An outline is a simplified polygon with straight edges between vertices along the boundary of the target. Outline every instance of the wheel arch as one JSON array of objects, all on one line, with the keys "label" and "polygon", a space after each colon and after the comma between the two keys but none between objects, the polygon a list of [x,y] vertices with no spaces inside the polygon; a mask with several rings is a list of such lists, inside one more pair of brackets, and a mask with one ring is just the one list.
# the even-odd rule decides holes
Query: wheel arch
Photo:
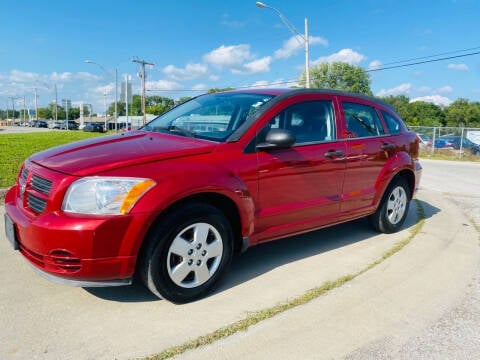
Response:
[{"label": "wheel arch", "polygon": [[137,266],[141,261],[138,260],[145,255],[145,249],[147,246],[147,240],[154,228],[165,219],[168,214],[180,208],[192,203],[201,203],[208,204],[216,208],[222,212],[228,220],[232,227],[232,231],[234,236],[234,251],[239,253],[242,248],[243,241],[242,234],[242,222],[240,212],[235,202],[227,196],[219,193],[211,192],[204,192],[187,196],[171,204],[162,211],[153,221],[146,232],[139,250],[137,260]]}]

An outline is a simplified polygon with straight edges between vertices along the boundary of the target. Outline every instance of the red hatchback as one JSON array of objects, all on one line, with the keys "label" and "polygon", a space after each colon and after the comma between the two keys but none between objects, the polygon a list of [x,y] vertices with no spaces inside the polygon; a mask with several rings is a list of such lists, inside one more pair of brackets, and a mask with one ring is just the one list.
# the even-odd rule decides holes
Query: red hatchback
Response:
[{"label": "red hatchback", "polygon": [[55,281],[85,287],[130,284],[136,273],[153,293],[174,302],[183,303],[202,297],[214,286],[225,272],[234,253],[256,244],[368,216],[376,230],[389,233],[399,230],[405,220],[410,202],[420,179],[421,167],[418,161],[419,144],[415,133],[408,132],[403,122],[390,106],[371,98],[342,92],[315,90],[275,90],[260,89],[209,94],[192,99],[150,122],[140,130],[73,143],[32,155],[22,166],[16,185],[11,188],[5,198],[7,238],[41,275]]}]

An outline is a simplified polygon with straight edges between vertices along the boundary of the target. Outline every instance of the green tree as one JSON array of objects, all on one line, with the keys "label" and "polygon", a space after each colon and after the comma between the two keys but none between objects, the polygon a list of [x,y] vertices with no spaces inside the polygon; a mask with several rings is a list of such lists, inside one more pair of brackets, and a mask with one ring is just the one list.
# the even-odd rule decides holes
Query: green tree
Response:
[{"label": "green tree", "polygon": [[38,118],[43,119],[52,119],[52,114],[49,108],[38,108]]},{"label": "green tree", "polygon": [[226,87],[228,88],[212,88],[208,90],[208,93],[212,93],[228,91],[233,90],[235,89],[231,87]]},{"label": "green tree", "polygon": [[150,96],[146,98],[146,112],[150,114],[160,115],[173,108],[174,104],[174,100],[166,97],[156,96]]},{"label": "green tree", "polygon": [[176,103],[178,105],[183,103],[193,98],[191,97],[182,97],[178,99]]},{"label": "green tree", "polygon": [[[125,102],[117,102],[117,112],[118,116],[125,116],[126,114]],[[107,114],[111,116],[114,116],[115,112],[115,102],[114,102],[110,104],[108,110],[107,109]]]},{"label": "green tree", "polygon": [[446,126],[465,127],[474,127],[480,125],[480,103],[476,102],[471,102],[468,100],[463,98],[459,98],[447,107],[445,110]]},{"label": "green tree", "polygon": [[[372,96],[372,92],[370,88],[371,79],[369,74],[360,67],[341,62],[334,62],[332,63],[323,63],[313,67],[310,70],[310,80],[312,88],[321,88],[345,91]],[[299,82],[303,87],[305,84],[305,71],[301,76]]]},{"label": "green tree", "polygon": [[432,103],[421,101],[416,101],[409,104],[408,115],[404,119],[407,124],[413,126],[445,126],[445,114],[441,107]]},{"label": "green tree", "polygon": [[403,95],[399,95],[395,96],[392,95],[385,97],[379,99],[391,105],[396,111],[399,114],[402,119],[406,120],[409,116],[410,104],[410,100],[407,96]]}]

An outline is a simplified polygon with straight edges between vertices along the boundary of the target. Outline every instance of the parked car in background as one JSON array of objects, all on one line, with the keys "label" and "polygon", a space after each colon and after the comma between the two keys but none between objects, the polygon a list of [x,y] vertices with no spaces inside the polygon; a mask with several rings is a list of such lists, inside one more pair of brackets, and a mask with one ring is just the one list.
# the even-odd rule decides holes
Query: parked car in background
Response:
[{"label": "parked car in background", "polygon": [[40,128],[48,128],[48,124],[47,121],[43,120],[38,120],[37,122],[36,120],[35,127]]},{"label": "parked car in background", "polygon": [[90,139],[53,148],[33,155],[22,164],[16,183],[5,195],[5,230],[11,245],[43,276],[62,283],[85,287],[127,285],[137,276],[156,295],[177,303],[185,303],[205,296],[225,273],[235,252],[244,251],[251,246],[367,216],[375,230],[387,233],[399,232],[407,216],[410,202],[420,182],[419,139],[406,126],[390,105],[373,98],[349,93],[311,89],[256,89],[207,94],[193,98],[151,121],[140,129],[120,134]]},{"label": "parked car in background", "polygon": [[73,120],[64,120],[60,128],[66,130],[78,130],[79,126],[78,123]]},{"label": "parked car in background", "polygon": [[92,122],[90,123],[86,123],[83,128],[83,131],[88,132],[99,132],[103,133],[105,130],[104,131],[104,126],[102,123]]},{"label": "parked car in background", "polygon": [[31,127],[35,127],[37,122],[37,120],[32,120],[28,122],[28,126]]},{"label": "parked car in background", "polygon": [[431,147],[432,145],[432,141],[429,136],[421,133],[416,133],[417,136],[419,140],[420,149],[424,150]]},{"label": "parked car in background", "polygon": [[448,141],[437,138],[434,142],[434,148],[437,149],[453,149],[453,144],[448,143],[446,142]]},{"label": "parked car in background", "polygon": [[48,125],[49,128],[52,129],[61,129],[63,122],[59,121],[50,121]]},{"label": "parked car in background", "polygon": [[448,144],[450,144],[453,149],[459,150],[460,148],[464,149],[468,149],[473,155],[480,155],[480,145],[477,144],[468,139],[469,138],[453,135],[443,135],[445,136],[441,136],[437,139],[444,141]]}]

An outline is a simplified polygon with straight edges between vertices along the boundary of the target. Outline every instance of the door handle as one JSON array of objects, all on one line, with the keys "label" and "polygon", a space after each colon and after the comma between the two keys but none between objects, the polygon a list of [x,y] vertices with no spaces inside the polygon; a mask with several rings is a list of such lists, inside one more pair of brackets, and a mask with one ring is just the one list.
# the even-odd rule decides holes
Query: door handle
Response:
[{"label": "door handle", "polygon": [[344,155],[343,151],[338,150],[336,151],[329,151],[324,154],[326,158],[327,157],[329,158],[338,157],[342,157]]},{"label": "door handle", "polygon": [[381,147],[382,150],[390,150],[395,148],[395,145],[393,144],[383,144]]}]

